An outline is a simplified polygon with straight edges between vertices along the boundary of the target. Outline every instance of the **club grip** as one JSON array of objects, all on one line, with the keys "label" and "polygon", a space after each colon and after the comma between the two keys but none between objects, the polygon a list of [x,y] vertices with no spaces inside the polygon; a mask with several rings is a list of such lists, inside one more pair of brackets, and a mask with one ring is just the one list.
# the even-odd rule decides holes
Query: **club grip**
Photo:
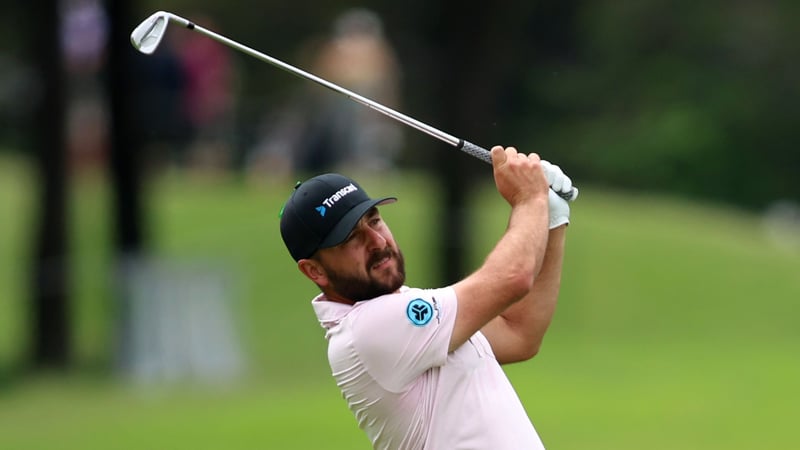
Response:
[{"label": "club grip", "polygon": [[460,140],[458,148],[462,151],[487,163],[491,165],[492,163],[491,153],[486,149],[464,140]]},{"label": "club grip", "polygon": [[[486,149],[465,140],[460,140],[457,148],[462,151],[487,163],[492,164],[491,153]],[[572,201],[576,199],[578,195],[578,189],[574,187],[570,192],[556,192],[560,197],[568,201]]]}]

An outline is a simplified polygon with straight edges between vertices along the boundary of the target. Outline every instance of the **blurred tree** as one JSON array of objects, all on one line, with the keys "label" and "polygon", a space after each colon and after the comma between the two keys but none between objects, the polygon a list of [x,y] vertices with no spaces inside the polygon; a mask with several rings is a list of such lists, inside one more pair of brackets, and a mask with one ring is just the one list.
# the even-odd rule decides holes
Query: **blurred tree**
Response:
[{"label": "blurred tree", "polygon": [[41,77],[42,96],[35,109],[34,120],[41,130],[32,137],[39,179],[40,196],[32,274],[31,336],[32,346],[30,358],[35,369],[66,368],[70,362],[71,350],[69,312],[67,224],[67,184],[66,163],[64,70],[60,51],[59,0],[38,0],[28,8],[27,21],[31,35],[33,62],[37,75]]},{"label": "blurred tree", "polygon": [[34,75],[34,70],[26,56],[26,52],[32,51],[32,40],[18,38],[22,34],[18,25],[27,21],[28,10],[14,2],[1,2],[0,7],[0,42],[4,43],[0,51],[0,152],[28,150],[31,146],[30,137],[31,117],[33,113],[34,102],[30,101],[37,93],[39,79]]},{"label": "blurred tree", "polygon": [[136,271],[143,266],[146,241],[144,226],[145,210],[142,197],[143,165],[146,159],[145,150],[148,134],[152,133],[152,120],[142,119],[150,116],[150,110],[155,104],[147,102],[152,99],[143,85],[148,79],[146,65],[142,62],[138,64],[132,59],[143,57],[130,45],[129,32],[144,18],[134,17],[131,0],[109,0],[107,4],[111,31],[108,67],[107,90],[109,94],[111,117],[109,168],[111,174],[113,198],[112,207],[114,233],[113,254],[110,269],[114,278],[115,314],[116,362],[126,369],[130,355],[130,331],[134,326],[132,315],[131,293],[134,289]]},{"label": "blurred tree", "polygon": [[[522,60],[520,56],[526,53],[525,42],[521,37],[525,22],[530,16],[531,8],[510,2],[490,3],[466,3],[447,0],[438,2],[430,35],[437,57],[436,72],[432,74],[436,93],[434,108],[441,120],[437,126],[467,140],[489,149],[494,145],[516,146],[522,151],[532,151],[509,139],[506,127],[496,125],[502,122],[505,106],[502,91],[517,80]],[[474,179],[491,180],[491,166],[448,148],[437,149],[434,159],[435,172],[443,190],[439,236],[442,277],[445,283],[455,282],[472,268],[466,267],[471,231],[469,228],[472,188],[477,185]],[[458,20],[452,20],[453,11],[458,11]],[[465,31],[464,24],[471,24]]]},{"label": "blurred tree", "polygon": [[788,17],[797,17],[799,6],[794,2],[720,1],[704,2],[651,0],[646,2],[580,2],[573,21],[566,29],[572,40],[561,54],[543,55],[537,67],[530,67],[525,97],[540,106],[522,118],[549,148],[558,149],[558,160],[576,178],[636,189],[656,190],[759,208],[779,197],[799,198],[800,187],[791,181],[800,167],[792,121],[800,112],[800,90],[796,81],[800,68],[796,55],[800,49],[800,33]]},{"label": "blurred tree", "polygon": [[136,256],[142,249],[144,242],[142,197],[141,193],[143,156],[141,152],[145,144],[146,130],[141,129],[142,118],[147,116],[147,105],[141,105],[137,101],[143,91],[139,81],[137,65],[132,63],[131,58],[140,56],[130,44],[129,38],[130,32],[144,17],[136,18],[133,13],[132,2],[124,0],[115,0],[107,2],[111,30],[107,85],[111,104],[110,170],[112,177],[114,201],[113,208],[115,235],[115,248],[118,256]]}]

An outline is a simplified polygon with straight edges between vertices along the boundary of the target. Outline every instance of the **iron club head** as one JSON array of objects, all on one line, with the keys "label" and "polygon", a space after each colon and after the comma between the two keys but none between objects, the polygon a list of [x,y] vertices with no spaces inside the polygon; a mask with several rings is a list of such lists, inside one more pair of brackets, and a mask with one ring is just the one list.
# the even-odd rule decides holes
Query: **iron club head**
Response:
[{"label": "iron club head", "polygon": [[166,31],[169,21],[186,22],[181,24],[186,26],[190,23],[186,20],[167,12],[159,11],[151,15],[141,23],[132,31],[130,39],[132,44],[136,49],[145,54],[152,54],[156,49],[160,43]]},{"label": "iron club head", "polygon": [[169,14],[162,11],[158,11],[146,19],[141,23],[132,31],[130,39],[132,44],[136,49],[145,54],[152,54],[161,42],[167,27],[169,20]]}]

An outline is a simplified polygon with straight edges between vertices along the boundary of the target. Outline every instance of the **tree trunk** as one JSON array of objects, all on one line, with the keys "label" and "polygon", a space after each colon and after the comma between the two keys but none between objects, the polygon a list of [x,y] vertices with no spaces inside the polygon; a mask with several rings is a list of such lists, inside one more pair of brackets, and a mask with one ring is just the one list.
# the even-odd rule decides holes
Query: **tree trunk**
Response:
[{"label": "tree trunk", "polygon": [[130,44],[129,34],[138,22],[133,16],[130,0],[108,0],[107,5],[110,23],[109,74],[107,85],[110,98],[111,115],[110,146],[109,162],[113,187],[113,207],[115,248],[118,256],[136,256],[142,249],[144,239],[143,230],[141,191],[142,165],[143,159],[139,156],[144,147],[143,132],[136,127],[143,119],[137,119],[135,108],[137,95],[142,95],[135,74],[132,58],[141,57]]},{"label": "tree trunk", "polygon": [[[514,69],[521,57],[523,40],[519,38],[524,28],[525,11],[520,8],[487,2],[467,3],[448,0],[442,3],[437,29],[432,40],[438,44],[439,80],[436,100],[443,122],[441,126],[452,134],[489,150],[494,145],[515,145],[501,135],[503,128],[497,126],[502,117],[500,90],[516,76]],[[464,277],[470,269],[467,252],[471,238],[470,217],[472,205],[469,200],[478,181],[492,181],[492,170],[490,166],[465,154],[446,148],[435,154],[436,175],[441,183],[444,204],[440,209],[440,237],[441,271],[445,283],[452,283]]]},{"label": "tree trunk", "polygon": [[32,34],[34,65],[42,81],[43,95],[36,109],[34,119],[41,129],[33,138],[40,189],[40,195],[32,273],[32,346],[30,358],[35,369],[63,369],[69,365],[71,349],[69,318],[69,298],[67,262],[67,185],[65,123],[65,76],[60,49],[59,1],[53,0],[41,0],[30,6],[29,11],[36,11],[35,17],[30,17]]}]

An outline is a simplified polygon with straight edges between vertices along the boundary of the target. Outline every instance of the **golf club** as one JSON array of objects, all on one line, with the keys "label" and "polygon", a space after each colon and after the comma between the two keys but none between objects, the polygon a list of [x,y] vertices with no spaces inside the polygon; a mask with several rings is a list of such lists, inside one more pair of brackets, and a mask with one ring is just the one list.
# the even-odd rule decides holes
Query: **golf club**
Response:
[{"label": "golf club", "polygon": [[[145,54],[152,54],[160,43],[166,31],[169,22],[174,22],[185,28],[202,34],[223,44],[306,79],[317,83],[398,121],[449,144],[470,155],[490,164],[492,163],[490,152],[484,148],[446,133],[383,105],[291,65],[241,44],[226,37],[202,27],[186,19],[171,13],[163,11],[157,11],[136,27],[131,34],[131,43],[136,49]],[[558,194],[567,201],[573,201],[578,195],[578,189],[573,187],[572,192]]]}]

